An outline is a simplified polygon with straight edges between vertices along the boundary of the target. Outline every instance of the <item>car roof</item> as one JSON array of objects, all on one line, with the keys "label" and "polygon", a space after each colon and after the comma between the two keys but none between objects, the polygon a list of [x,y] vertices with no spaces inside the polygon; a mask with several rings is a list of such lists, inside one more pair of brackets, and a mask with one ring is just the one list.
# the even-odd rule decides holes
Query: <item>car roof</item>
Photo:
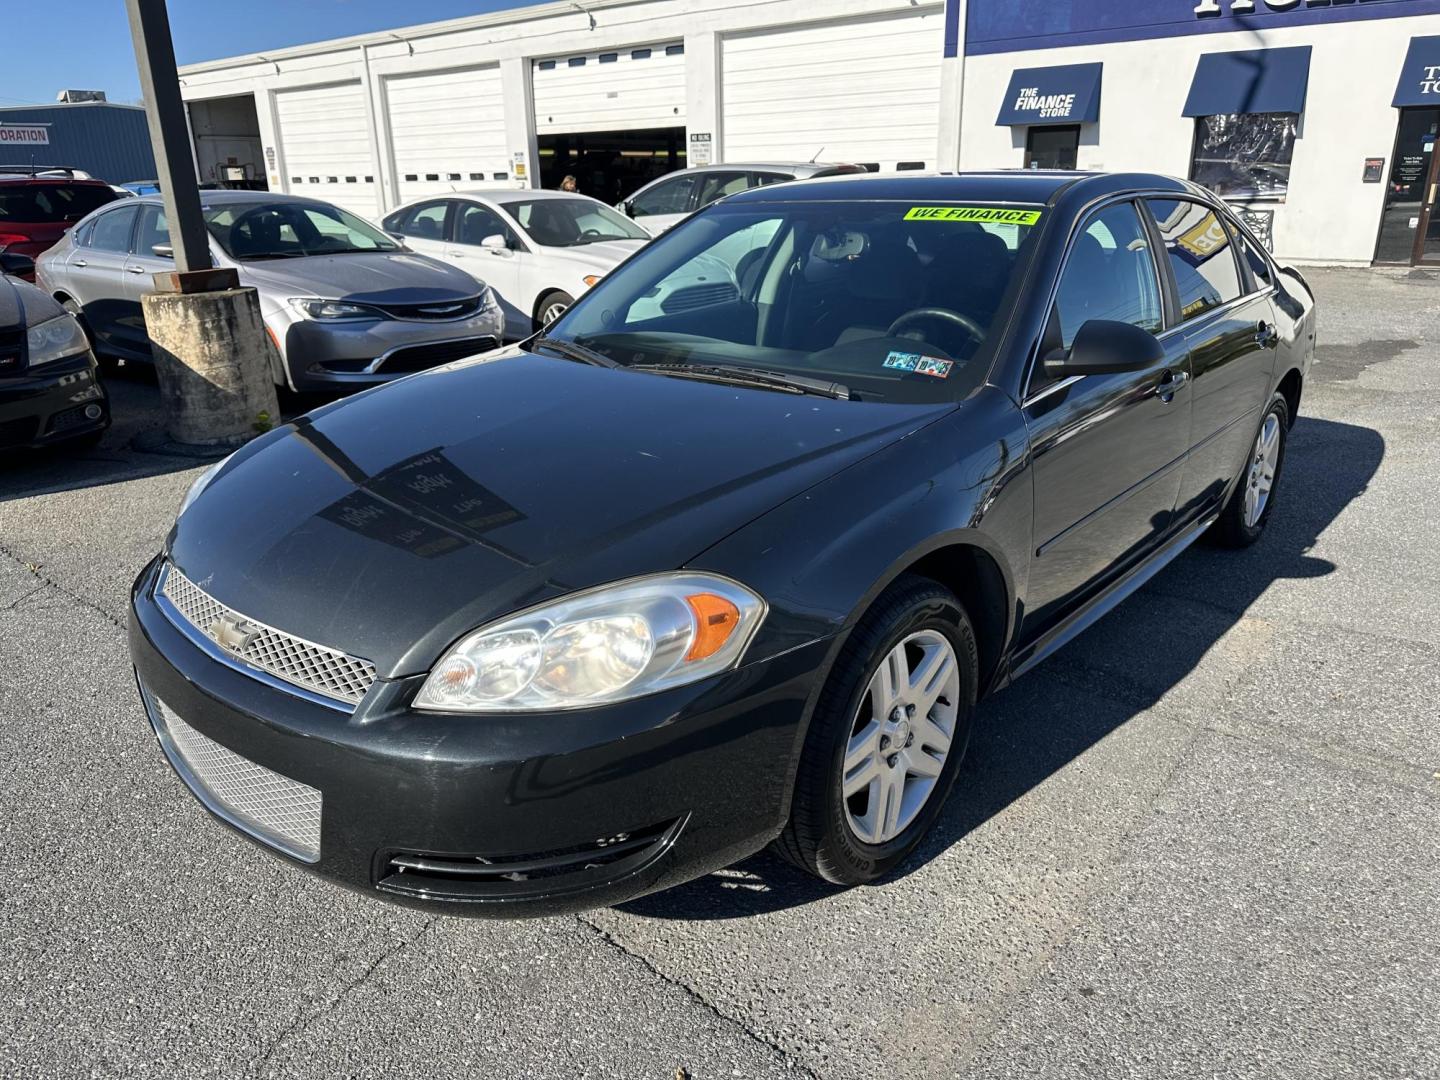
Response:
[{"label": "car roof", "polygon": [[[202,205],[221,205],[231,203],[319,203],[325,205],[336,205],[325,200],[277,192],[221,189],[205,189],[198,191]],[[163,194],[153,193],[125,200],[126,205],[163,204]]]},{"label": "car roof", "polygon": [[111,188],[110,184],[106,181],[90,178],[78,178],[55,175],[44,175],[43,169],[40,174],[22,173],[11,173],[0,170],[0,182],[11,183],[28,183],[52,185],[59,184]]},{"label": "car roof", "polygon": [[[459,190],[430,197],[436,199],[451,197],[474,197],[500,203],[519,201],[550,200],[572,200],[579,199],[592,202],[600,201],[579,193],[540,189],[520,189],[508,187],[506,188],[483,188]],[[429,201],[425,199],[417,201]]]},{"label": "car roof", "polygon": [[849,199],[953,202],[966,200],[987,203],[1047,204],[1069,189],[1092,190],[1096,196],[1128,190],[1201,191],[1193,185],[1170,177],[1144,173],[1113,174],[1062,170],[1000,170],[983,172],[854,174],[808,179],[756,188],[729,196],[725,203],[844,200]]}]

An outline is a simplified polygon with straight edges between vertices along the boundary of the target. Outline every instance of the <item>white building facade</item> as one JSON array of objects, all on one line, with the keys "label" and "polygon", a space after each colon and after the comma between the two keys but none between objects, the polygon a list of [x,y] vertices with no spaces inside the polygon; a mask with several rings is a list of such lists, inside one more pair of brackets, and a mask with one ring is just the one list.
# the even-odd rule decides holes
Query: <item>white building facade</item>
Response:
[{"label": "white building facade", "polygon": [[373,219],[409,199],[468,186],[555,185],[562,173],[584,167],[583,188],[612,202],[656,174],[691,164],[808,160],[858,162],[877,170],[1067,167],[1157,171],[1208,181],[1236,203],[1285,259],[1359,264],[1440,260],[1440,216],[1430,225],[1440,111],[1440,0],[968,0],[590,0],[522,5],[509,11],[187,66],[181,73],[202,181],[249,176],[273,189],[327,199]]}]

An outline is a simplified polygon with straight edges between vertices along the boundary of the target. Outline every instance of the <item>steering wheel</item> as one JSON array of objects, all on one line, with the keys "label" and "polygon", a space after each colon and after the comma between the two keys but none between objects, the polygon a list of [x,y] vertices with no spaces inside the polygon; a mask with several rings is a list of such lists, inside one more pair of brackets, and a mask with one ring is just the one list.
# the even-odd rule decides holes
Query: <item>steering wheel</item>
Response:
[{"label": "steering wheel", "polygon": [[911,323],[931,318],[938,319],[952,323],[960,327],[978,343],[984,342],[986,332],[975,321],[967,316],[949,309],[934,307],[922,307],[904,313],[893,322],[885,333],[887,337],[899,336],[899,331]]}]

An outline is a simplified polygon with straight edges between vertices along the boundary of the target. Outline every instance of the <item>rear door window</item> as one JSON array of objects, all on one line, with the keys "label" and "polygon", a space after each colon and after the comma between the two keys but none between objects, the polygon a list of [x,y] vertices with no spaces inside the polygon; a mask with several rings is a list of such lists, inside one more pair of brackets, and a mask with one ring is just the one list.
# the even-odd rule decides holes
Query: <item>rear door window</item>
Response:
[{"label": "rear door window", "polygon": [[721,198],[744,191],[750,186],[747,173],[729,172],[707,173],[700,188],[697,208],[707,206]]},{"label": "rear door window", "polygon": [[1159,227],[1178,292],[1181,321],[1195,318],[1239,298],[1245,292],[1230,233],[1214,210],[1202,203],[1186,200],[1168,200],[1150,199],[1147,204]]},{"label": "rear door window", "polygon": [[130,251],[132,232],[140,207],[123,207],[102,215],[96,221],[90,236],[90,247],[97,250],[129,254]]},{"label": "rear door window", "polygon": [[387,229],[405,236],[425,240],[441,241],[446,238],[445,227],[450,204],[447,199],[419,205],[392,217],[387,223]]},{"label": "rear door window", "polygon": [[634,217],[655,216],[688,213],[692,206],[698,178],[691,173],[663,182],[635,197],[631,204],[631,212]]}]

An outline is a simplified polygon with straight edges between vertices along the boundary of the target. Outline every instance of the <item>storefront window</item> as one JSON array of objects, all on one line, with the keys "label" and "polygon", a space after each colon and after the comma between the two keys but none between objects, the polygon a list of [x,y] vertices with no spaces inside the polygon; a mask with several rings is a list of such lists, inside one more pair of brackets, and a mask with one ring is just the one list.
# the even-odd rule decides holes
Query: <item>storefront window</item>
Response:
[{"label": "storefront window", "polygon": [[1225,198],[1280,198],[1287,193],[1294,144],[1299,117],[1291,113],[1213,115],[1198,117],[1190,177]]}]

